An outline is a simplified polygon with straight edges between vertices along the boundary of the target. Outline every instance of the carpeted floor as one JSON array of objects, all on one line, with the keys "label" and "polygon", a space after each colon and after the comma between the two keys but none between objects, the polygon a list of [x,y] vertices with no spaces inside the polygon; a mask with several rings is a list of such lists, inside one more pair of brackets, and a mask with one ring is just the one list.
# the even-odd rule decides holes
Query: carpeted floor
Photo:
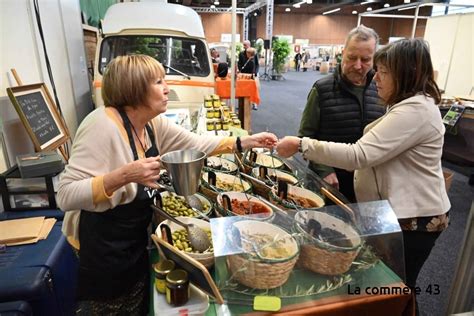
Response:
[{"label": "carpeted floor", "polygon": [[[454,172],[454,177],[449,194],[452,206],[451,211],[451,225],[439,238],[434,249],[424,266],[419,276],[417,285],[423,289],[432,286],[439,285],[440,293],[436,295],[423,292],[418,298],[421,315],[438,316],[445,315],[450,293],[452,279],[455,272],[458,255],[460,251],[460,244],[464,235],[468,213],[470,209],[474,194],[474,187],[468,185],[468,176],[470,170],[448,163],[443,163],[444,167]],[[254,133],[268,130],[280,137],[297,134],[300,120],[306,101],[307,96],[314,82],[323,76],[316,71],[298,72],[292,71],[284,74],[285,81],[261,81],[261,103],[257,111],[252,111],[252,129]]]}]

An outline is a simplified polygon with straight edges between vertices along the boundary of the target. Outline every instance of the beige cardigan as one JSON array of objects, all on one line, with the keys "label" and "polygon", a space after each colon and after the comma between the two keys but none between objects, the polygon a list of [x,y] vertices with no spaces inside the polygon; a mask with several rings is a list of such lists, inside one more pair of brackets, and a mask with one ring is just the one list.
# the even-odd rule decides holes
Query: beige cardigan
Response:
[{"label": "beige cardigan", "polygon": [[[137,192],[137,183],[130,183],[116,190],[112,196],[106,196],[103,186],[103,175],[133,161],[133,156],[125,129],[121,123],[110,108],[100,107],[88,115],[81,124],[77,131],[72,149],[72,155],[67,166],[60,177],[57,199],[59,207],[66,212],[63,223],[63,233],[71,239],[78,240],[78,232],[80,209],[91,211],[101,212],[132,201],[135,197]],[[236,138],[199,136],[180,127],[161,114],[152,120],[152,125],[155,135],[157,148],[161,154],[175,150],[193,148],[204,151],[209,154],[215,152],[231,152]],[[143,149],[137,148],[138,152],[143,155]]]},{"label": "beige cardigan", "polygon": [[354,184],[357,201],[361,202],[379,200],[388,200],[399,219],[445,214],[451,207],[446,191],[441,164],[441,159],[445,129],[439,111],[432,98],[428,98],[423,95],[418,95],[402,101],[392,106],[384,116],[366,126],[363,137],[354,144],[344,144],[320,141],[303,138],[302,147],[305,158],[320,163],[349,170],[356,170]]}]

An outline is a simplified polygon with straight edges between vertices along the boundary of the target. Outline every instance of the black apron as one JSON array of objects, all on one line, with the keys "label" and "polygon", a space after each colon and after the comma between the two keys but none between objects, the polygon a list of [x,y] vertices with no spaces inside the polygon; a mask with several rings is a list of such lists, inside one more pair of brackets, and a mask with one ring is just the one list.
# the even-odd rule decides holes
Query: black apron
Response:
[{"label": "black apron", "polygon": [[[80,247],[79,254],[80,259],[79,268],[78,300],[98,300],[115,298],[130,291],[133,285],[140,280],[145,280],[145,286],[148,287],[149,275],[149,267],[147,247],[148,241],[148,234],[147,230],[152,218],[152,212],[151,205],[158,191],[138,184],[137,194],[134,200],[127,204],[119,205],[112,209],[102,212],[81,211],[80,217],[79,234]],[[131,130],[132,126],[130,120],[124,112],[119,111],[125,126],[135,161],[139,159]],[[152,146],[145,152],[146,158],[159,155],[151,127],[146,124],[146,129],[150,138]]]}]

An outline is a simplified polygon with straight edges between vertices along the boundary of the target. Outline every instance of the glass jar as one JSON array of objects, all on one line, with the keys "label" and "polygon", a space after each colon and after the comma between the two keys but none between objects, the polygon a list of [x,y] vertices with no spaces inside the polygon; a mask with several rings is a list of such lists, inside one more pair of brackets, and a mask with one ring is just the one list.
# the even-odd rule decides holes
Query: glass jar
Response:
[{"label": "glass jar", "polygon": [[233,119],[233,126],[238,127],[242,126],[241,125],[241,121],[238,119]]},{"label": "glass jar", "polygon": [[230,116],[230,110],[228,106],[224,106],[222,107],[223,111],[223,115],[225,118],[229,118]]},{"label": "glass jar", "polygon": [[220,118],[221,116],[221,111],[217,109],[215,109],[213,115],[214,113],[214,118]]},{"label": "glass jar", "polygon": [[222,123],[222,130],[227,130],[229,129],[230,121],[231,120],[224,120]]},{"label": "glass jar", "polygon": [[155,274],[155,282],[154,282],[157,292],[164,294],[166,293],[166,278],[167,274],[171,272],[175,267],[175,263],[173,261],[169,260],[162,260],[153,266]]},{"label": "glass jar", "polygon": [[207,109],[206,116],[206,118],[214,118],[214,110]]},{"label": "glass jar", "polygon": [[208,120],[206,124],[207,128],[207,131],[211,131],[215,129],[214,122],[213,120]]},{"label": "glass jar", "polygon": [[211,108],[213,107],[213,103],[212,100],[206,100],[204,104],[205,108]]},{"label": "glass jar", "polygon": [[220,120],[216,120],[215,125],[215,130],[219,131],[220,130],[222,129],[222,124]]},{"label": "glass jar", "polygon": [[181,306],[187,303],[189,299],[189,286],[188,273],[184,270],[180,269],[176,269],[169,273],[166,278],[166,299],[167,303],[173,306]]}]

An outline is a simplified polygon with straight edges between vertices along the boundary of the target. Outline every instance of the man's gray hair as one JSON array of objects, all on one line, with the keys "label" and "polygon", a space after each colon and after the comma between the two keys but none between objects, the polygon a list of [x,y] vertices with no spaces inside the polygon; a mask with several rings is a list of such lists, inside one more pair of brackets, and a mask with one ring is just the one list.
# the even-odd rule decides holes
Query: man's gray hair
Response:
[{"label": "man's gray hair", "polygon": [[357,27],[354,28],[348,33],[345,44],[345,49],[350,41],[353,37],[356,41],[367,41],[374,37],[375,41],[376,48],[377,46],[379,41],[379,37],[377,33],[371,28],[365,26],[361,24]]}]

